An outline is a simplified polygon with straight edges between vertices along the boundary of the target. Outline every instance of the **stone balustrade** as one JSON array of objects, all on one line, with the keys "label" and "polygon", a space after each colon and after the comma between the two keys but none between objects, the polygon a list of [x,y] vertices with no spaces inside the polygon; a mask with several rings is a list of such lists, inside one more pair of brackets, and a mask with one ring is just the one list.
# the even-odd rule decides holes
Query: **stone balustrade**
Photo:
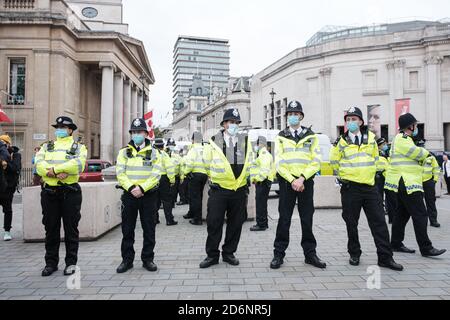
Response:
[{"label": "stone balustrade", "polygon": [[35,7],[35,0],[3,0],[3,8],[6,9],[21,10],[34,9]]}]

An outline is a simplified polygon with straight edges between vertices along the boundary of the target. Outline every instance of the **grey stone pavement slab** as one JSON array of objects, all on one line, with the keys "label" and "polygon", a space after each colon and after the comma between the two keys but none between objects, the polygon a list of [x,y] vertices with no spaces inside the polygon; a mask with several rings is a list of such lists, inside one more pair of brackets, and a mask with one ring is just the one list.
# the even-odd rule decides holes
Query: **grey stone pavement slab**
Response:
[{"label": "grey stone pavement slab", "polygon": [[[18,299],[29,300],[96,300],[164,300],[168,299],[193,300],[315,299],[446,299],[450,299],[450,252],[439,258],[427,259],[418,255],[395,254],[395,259],[406,267],[404,273],[380,269],[380,289],[368,289],[368,268],[377,264],[373,240],[363,213],[360,224],[360,239],[364,253],[359,268],[348,265],[348,256],[346,248],[347,234],[340,210],[316,210],[314,230],[318,243],[318,254],[328,265],[327,270],[319,270],[305,264],[301,246],[301,231],[298,213],[294,213],[291,229],[291,239],[284,266],[279,270],[271,270],[269,266],[272,256],[278,212],[278,199],[269,199],[270,228],[267,232],[253,233],[248,230],[255,223],[251,222],[245,223],[237,256],[241,263],[238,267],[232,267],[223,263],[206,270],[199,269],[198,265],[205,256],[206,226],[194,227],[181,217],[187,210],[186,206],[175,208],[174,213],[180,225],[172,227],[165,226],[162,211],[160,216],[163,223],[157,227],[156,263],[160,269],[155,273],[149,273],[142,268],[140,261],[135,261],[135,268],[126,274],[117,275],[115,269],[121,261],[120,251],[121,233],[120,228],[113,230],[98,241],[80,243],[79,262],[81,281],[81,290],[69,290],[66,282],[68,278],[62,276],[65,245],[61,245],[61,258],[60,271],[48,278],[39,277],[43,265],[44,247],[43,243],[27,244],[22,241],[22,206],[19,200],[14,203],[13,242],[0,242],[0,300]],[[450,196],[445,196],[437,201],[442,229],[429,228],[430,237],[436,247],[450,249]],[[405,245],[417,249],[411,221],[407,228]],[[135,248],[137,258],[142,247],[142,229],[137,227]]]}]

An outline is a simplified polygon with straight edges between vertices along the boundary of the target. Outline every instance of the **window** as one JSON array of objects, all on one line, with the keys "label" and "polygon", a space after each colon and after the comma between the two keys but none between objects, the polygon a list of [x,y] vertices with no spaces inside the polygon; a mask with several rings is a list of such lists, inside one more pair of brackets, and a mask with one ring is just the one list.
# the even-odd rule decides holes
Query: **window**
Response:
[{"label": "window", "polygon": [[20,151],[21,150],[25,150],[25,133],[23,132],[6,132],[5,134],[9,135],[11,137],[12,145],[18,147]]},{"label": "window", "polygon": [[366,90],[375,90],[377,87],[377,71],[364,71],[363,74],[363,88]]},{"label": "window", "polygon": [[9,69],[9,91],[8,104],[21,105],[25,104],[25,83],[26,73],[25,58],[13,58],[9,60],[10,64]]},{"label": "window", "polygon": [[197,111],[202,111],[203,107],[201,103],[198,103],[197,106]]},{"label": "window", "polygon": [[419,82],[418,71],[410,71],[409,74],[409,88],[412,89],[418,89],[419,85]]},{"label": "window", "polygon": [[311,94],[317,94],[318,92],[318,79],[316,76],[315,78],[311,78],[307,79],[307,83],[308,93]]}]

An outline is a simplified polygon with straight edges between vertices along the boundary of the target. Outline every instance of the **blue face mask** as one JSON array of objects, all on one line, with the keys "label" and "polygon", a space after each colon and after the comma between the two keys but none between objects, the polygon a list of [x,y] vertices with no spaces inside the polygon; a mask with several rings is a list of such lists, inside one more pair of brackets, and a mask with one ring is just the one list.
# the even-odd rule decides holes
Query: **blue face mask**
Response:
[{"label": "blue face mask", "polygon": [[382,151],[386,153],[389,151],[389,147],[390,146],[386,145],[382,147]]},{"label": "blue face mask", "polygon": [[67,129],[59,128],[55,130],[55,136],[60,139],[66,138],[70,135],[69,134]]},{"label": "blue face mask", "polygon": [[135,145],[138,146],[142,145],[145,140],[145,137],[139,134],[133,134],[132,137],[132,139]]},{"label": "blue face mask", "polygon": [[417,137],[419,135],[419,131],[418,127],[416,127],[412,135],[414,136],[412,137]]},{"label": "blue face mask", "polygon": [[353,122],[348,122],[347,125],[348,130],[352,133],[356,133],[360,128],[357,122],[351,121]]},{"label": "blue face mask", "polygon": [[236,136],[238,132],[239,128],[240,127],[236,124],[230,124],[227,130],[228,133],[232,136]]},{"label": "blue face mask", "polygon": [[294,127],[299,125],[300,123],[300,117],[297,115],[292,115],[288,117],[288,122],[289,126],[294,126]]}]

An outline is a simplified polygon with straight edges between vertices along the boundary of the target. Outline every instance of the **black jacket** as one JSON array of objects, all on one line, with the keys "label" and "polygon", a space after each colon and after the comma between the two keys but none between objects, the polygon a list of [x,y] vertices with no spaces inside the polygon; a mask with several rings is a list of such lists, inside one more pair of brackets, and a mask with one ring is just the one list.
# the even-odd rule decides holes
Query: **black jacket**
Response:
[{"label": "black jacket", "polygon": [[7,167],[5,171],[5,176],[7,184],[7,190],[14,191],[15,191],[19,183],[20,173],[22,168],[22,164],[21,153],[20,155],[19,150],[17,147],[13,147],[8,150],[10,154],[10,158],[7,162]]}]

